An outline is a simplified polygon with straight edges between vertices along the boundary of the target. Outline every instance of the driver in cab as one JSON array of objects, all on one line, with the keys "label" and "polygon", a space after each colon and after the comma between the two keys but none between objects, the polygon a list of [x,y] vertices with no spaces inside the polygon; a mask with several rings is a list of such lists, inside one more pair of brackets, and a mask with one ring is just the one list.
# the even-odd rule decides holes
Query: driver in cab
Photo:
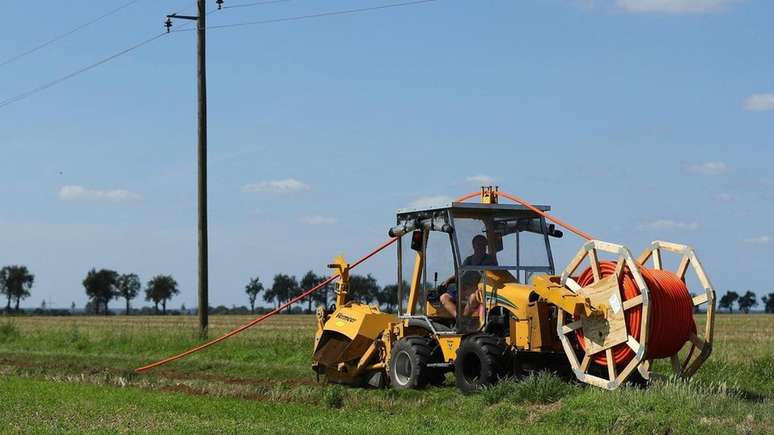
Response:
[{"label": "driver in cab", "polygon": [[[484,235],[479,234],[473,237],[472,242],[473,254],[469,256],[463,261],[462,266],[478,266],[497,265],[497,261],[495,257],[486,252],[488,244],[487,239]],[[455,282],[457,277],[453,275],[441,283],[439,287],[447,290],[440,298],[440,302],[451,315],[456,318],[457,312],[458,286]],[[477,271],[466,271],[462,277],[462,288],[467,291],[475,287],[480,279],[480,273]],[[469,297],[467,305],[464,310],[463,315],[468,316],[478,307],[479,302],[474,291]]]}]

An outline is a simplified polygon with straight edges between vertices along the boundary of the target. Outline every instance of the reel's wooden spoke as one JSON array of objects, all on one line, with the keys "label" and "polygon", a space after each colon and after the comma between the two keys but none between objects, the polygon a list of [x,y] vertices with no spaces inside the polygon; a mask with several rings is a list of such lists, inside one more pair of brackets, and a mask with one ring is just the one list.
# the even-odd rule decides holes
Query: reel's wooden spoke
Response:
[{"label": "reel's wooden spoke", "polygon": [[601,275],[598,255],[596,249],[589,250],[588,256],[591,269],[593,274],[594,280],[593,282],[597,282],[601,279]]},{"label": "reel's wooden spoke", "polygon": [[678,277],[680,279],[685,282],[685,276],[687,271],[690,264],[690,257],[686,255],[684,255],[681,260],[675,273]]},{"label": "reel's wooden spoke", "polygon": [[698,337],[695,333],[691,333],[689,336],[689,340],[697,347],[699,351],[703,350],[706,343],[705,342],[702,338]]},{"label": "reel's wooden spoke", "polygon": [[628,310],[632,308],[640,305],[643,303],[643,299],[641,295],[639,295],[635,297],[627,300],[623,302],[623,308],[624,310]]},{"label": "reel's wooden spoke", "polygon": [[613,382],[616,378],[616,369],[615,362],[613,357],[612,348],[608,348],[606,351],[606,357],[609,379]]},{"label": "reel's wooden spoke", "polygon": [[675,374],[679,376],[682,372],[682,365],[677,354],[676,354],[671,357],[672,368],[675,373]]},{"label": "reel's wooden spoke", "polygon": [[620,284],[620,279],[623,275],[623,269],[625,265],[625,259],[623,256],[618,259],[614,274],[619,277],[619,282]]},{"label": "reel's wooden spoke", "polygon": [[588,354],[585,354],[580,365],[580,371],[584,373],[586,373],[587,370],[589,366],[591,359],[591,355],[587,353]]},{"label": "reel's wooden spoke", "polygon": [[581,289],[581,287],[576,281],[571,278],[568,278],[565,283],[565,286],[571,290],[572,291],[576,293]]},{"label": "reel's wooden spoke", "polygon": [[641,345],[633,336],[629,335],[626,343],[635,353],[635,354],[639,352]]},{"label": "reel's wooden spoke", "polygon": [[582,327],[582,323],[579,319],[578,321],[574,321],[565,325],[562,326],[562,334],[566,335],[579,329]]},{"label": "reel's wooden spoke", "polygon": [[693,305],[696,306],[704,304],[708,302],[708,297],[706,293],[703,293],[693,297],[692,302],[693,300]]}]

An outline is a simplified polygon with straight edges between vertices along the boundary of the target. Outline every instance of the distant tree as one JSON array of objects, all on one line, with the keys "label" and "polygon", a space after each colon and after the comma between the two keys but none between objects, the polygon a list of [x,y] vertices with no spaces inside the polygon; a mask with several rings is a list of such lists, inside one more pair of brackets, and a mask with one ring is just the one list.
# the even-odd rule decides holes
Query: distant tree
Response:
[{"label": "distant tree", "polygon": [[[300,285],[300,291],[307,291],[321,283],[325,278],[317,275],[313,271],[309,270],[304,276],[301,280]],[[321,289],[306,298],[308,303],[307,313],[312,313],[312,302],[319,302],[321,298],[318,295],[322,295],[324,289]],[[323,300],[323,306],[325,303]],[[318,296],[316,299],[315,296]]]},{"label": "distant tree", "polygon": [[[283,274],[275,275],[273,284],[271,290],[272,293],[277,302],[277,306],[281,305],[295,296],[298,292],[299,287],[295,277]],[[290,307],[288,307],[288,312],[290,311]]]},{"label": "distant tree", "polygon": [[749,313],[751,307],[759,305],[756,299],[756,295],[753,292],[748,290],[744,295],[739,298],[737,302],[740,310],[745,313]]},{"label": "distant tree", "polygon": [[117,291],[117,295],[125,299],[126,303],[126,315],[130,315],[130,301],[135,298],[136,298],[140,291],[142,286],[139,277],[135,274],[123,274],[118,276],[116,284]]},{"label": "distant tree", "polygon": [[349,298],[366,303],[370,303],[377,299],[377,295],[381,290],[375,278],[370,273],[366,276],[358,275],[351,275],[349,283]]},{"label": "distant tree", "polygon": [[728,309],[731,314],[733,311],[733,304],[739,299],[739,295],[733,291],[727,291],[725,295],[720,299],[719,304],[719,308],[724,308]]},{"label": "distant tree", "polygon": [[767,313],[774,313],[774,293],[770,293],[766,296],[762,297],[762,301],[764,306],[764,311]]},{"label": "distant tree", "polygon": [[0,291],[7,296],[7,303],[6,310],[10,311],[11,301],[15,299],[15,311],[19,311],[19,306],[20,300],[27,298],[31,295],[30,291],[34,283],[34,275],[30,273],[26,266],[11,265],[3,267],[0,271]]},{"label": "distant tree", "polygon": [[76,305],[74,301],[71,304],[70,312],[75,313],[76,309]]},{"label": "distant tree", "polygon": [[[398,284],[391,284],[382,288],[382,290],[376,294],[377,303],[388,312],[396,312],[398,301]],[[403,284],[404,300],[407,299],[408,292],[410,287],[408,282],[404,281]]]},{"label": "distant tree", "polygon": [[98,271],[91,269],[83,281],[83,285],[87,294],[93,303],[95,314],[99,314],[100,308],[104,307],[104,315],[108,314],[108,302],[116,296],[116,286],[118,275],[116,271],[106,269],[102,269]]},{"label": "distant tree", "polygon": [[146,300],[155,302],[154,303],[155,312],[158,313],[158,306],[160,302],[162,306],[162,314],[166,314],[166,302],[179,293],[178,284],[171,275],[157,275],[148,281],[145,292],[146,294]]},{"label": "distant tree", "polygon": [[250,305],[250,314],[254,313],[255,302],[258,295],[260,293],[264,290],[263,285],[260,281],[258,277],[250,279],[249,283],[246,285],[245,290],[248,296]]},{"label": "distant tree", "polygon": [[[331,294],[335,285],[332,283],[328,283],[316,292],[310,296],[314,302],[318,306],[327,307],[329,302],[329,294]],[[329,277],[323,276],[318,276],[322,282]],[[306,287],[304,290],[308,290]]]},{"label": "distant tree", "polygon": [[187,309],[185,304],[183,303],[182,302],[180,309],[181,314],[187,314]]},{"label": "distant tree", "polygon": [[47,308],[47,305],[45,300],[44,299],[41,303],[40,308],[41,311],[45,312]]}]

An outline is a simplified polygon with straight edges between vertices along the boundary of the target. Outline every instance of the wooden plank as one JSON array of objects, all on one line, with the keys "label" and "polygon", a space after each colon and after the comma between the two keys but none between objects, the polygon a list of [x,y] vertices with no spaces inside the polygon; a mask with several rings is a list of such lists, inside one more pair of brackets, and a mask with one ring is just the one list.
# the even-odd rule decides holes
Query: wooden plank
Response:
[{"label": "wooden plank", "polygon": [[671,242],[661,241],[657,241],[653,243],[658,247],[665,250],[671,252],[678,254],[683,254],[690,250],[688,246]]},{"label": "wooden plank", "polygon": [[579,320],[561,326],[561,332],[564,336],[565,335],[572,332],[577,330],[578,329],[582,326],[582,322]]},{"label": "wooden plank", "polygon": [[598,240],[593,240],[593,244],[596,249],[606,252],[614,254],[618,254],[625,248],[621,245],[611,243]]},{"label": "wooden plank", "polygon": [[649,260],[652,255],[653,251],[653,248],[649,247],[644,250],[643,251],[637,259],[637,262],[642,265],[646,265],[644,264]]},{"label": "wooden plank", "polygon": [[685,281],[685,275],[690,264],[690,258],[688,255],[684,255],[681,260],[675,273],[681,280]]},{"label": "wooden plank", "polygon": [[601,275],[599,263],[599,260],[596,249],[590,250],[588,255],[590,264],[595,282],[599,281],[601,279]]},{"label": "wooden plank", "polygon": [[616,266],[614,274],[618,277],[620,283],[620,278],[623,274],[623,270],[625,263],[625,259],[622,255],[618,260]]},{"label": "wooden plank", "polygon": [[580,365],[580,371],[584,372],[585,373],[588,369],[591,359],[591,355],[588,353],[586,353]]},{"label": "wooden plank", "polygon": [[635,352],[635,354],[639,352],[641,345],[633,336],[629,335],[626,342],[629,347]]},{"label": "wooden plank", "polygon": [[616,380],[616,384],[619,385],[625,381],[630,375],[634,369],[640,365],[640,360],[635,358],[631,360],[628,364],[619,374]]},{"label": "wooden plank", "polygon": [[642,377],[647,380],[650,380],[651,376],[650,365],[651,367],[651,360],[645,360],[639,365],[638,370],[639,372]]},{"label": "wooden plank", "polygon": [[661,253],[660,249],[655,249],[654,252],[652,259],[653,257],[653,268],[659,270],[663,270],[662,259]]},{"label": "wooden plank", "polygon": [[614,385],[611,389],[610,381],[596,376],[588,375],[587,373],[582,381],[591,385],[599,387],[605,389],[610,390],[614,388]]},{"label": "wooden plank", "polygon": [[695,306],[700,305],[705,303],[708,301],[708,297],[706,293],[703,293],[696,296],[692,299],[694,307]]},{"label": "wooden plank", "polygon": [[695,271],[700,282],[705,289],[705,290],[710,289],[714,289],[705,273],[702,265],[695,254],[695,252],[691,252],[690,259],[693,265]]},{"label": "wooden plank", "polygon": [[682,367],[679,358],[677,354],[676,354],[671,357],[671,359],[673,370],[677,375],[681,375],[682,373]]},{"label": "wooden plank", "polygon": [[694,333],[689,334],[689,340],[701,351],[703,350],[705,343],[703,339],[699,337]]},{"label": "wooden plank", "polygon": [[562,273],[561,278],[562,285],[572,274],[574,274],[582,262],[586,257],[588,253],[583,247],[573,258]]},{"label": "wooden plank", "polygon": [[578,293],[582,288],[574,279],[570,278],[568,278],[565,283],[565,286],[573,292]]},{"label": "wooden plank", "polygon": [[[564,335],[560,335],[559,338],[564,350],[567,357],[573,369],[576,370],[579,368],[579,363],[575,354],[575,351],[570,342],[568,338]],[[564,320],[564,312],[560,309],[557,315],[557,321],[560,325]]]},{"label": "wooden plank", "polygon": [[590,300],[592,306],[599,306],[603,304],[610,308],[604,317],[581,317],[582,325],[587,352],[593,354],[597,353],[621,343],[626,342],[628,334],[621,302],[619,284],[615,276],[609,276],[593,284],[582,289],[580,294]]},{"label": "wooden plank", "polygon": [[629,299],[623,302],[623,309],[626,310],[630,309],[641,304],[642,304],[643,300],[641,295]]},{"label": "wooden plank", "polygon": [[617,378],[615,364],[611,347],[606,350],[606,357],[608,372],[609,380],[613,381]]}]

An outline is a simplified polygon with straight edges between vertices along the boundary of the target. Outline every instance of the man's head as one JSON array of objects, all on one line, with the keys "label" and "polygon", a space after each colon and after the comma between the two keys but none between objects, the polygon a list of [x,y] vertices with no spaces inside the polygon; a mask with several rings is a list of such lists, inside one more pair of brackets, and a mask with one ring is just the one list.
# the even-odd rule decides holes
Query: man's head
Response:
[{"label": "man's head", "polygon": [[483,255],[486,251],[488,245],[487,238],[480,234],[473,237],[472,242],[473,249],[475,255]]}]

